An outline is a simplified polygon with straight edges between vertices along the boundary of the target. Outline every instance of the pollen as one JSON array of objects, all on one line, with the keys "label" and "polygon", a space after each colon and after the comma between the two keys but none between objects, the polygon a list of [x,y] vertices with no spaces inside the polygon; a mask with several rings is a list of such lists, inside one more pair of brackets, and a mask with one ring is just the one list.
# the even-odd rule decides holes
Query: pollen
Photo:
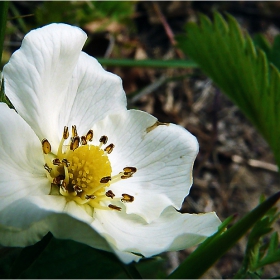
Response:
[{"label": "pollen", "polygon": [[74,201],[79,204],[88,204],[93,208],[105,210],[114,210],[121,211],[120,203],[134,202],[134,196],[123,193],[121,197],[117,197],[110,188],[111,185],[123,179],[131,178],[137,170],[135,167],[124,167],[122,172],[118,172],[117,175],[112,175],[112,167],[110,161],[109,156],[113,151],[115,145],[112,143],[106,147],[102,147],[107,143],[108,137],[102,135],[97,146],[92,144],[94,133],[90,129],[86,135],[79,136],[76,126],[72,125],[72,135],[69,139],[69,132],[68,127],[64,127],[60,144],[56,155],[51,149],[51,145],[47,139],[42,139],[42,149],[45,160],[44,168],[46,172],[46,175],[50,182],[50,195],[60,195],[65,197],[67,201]]},{"label": "pollen", "polygon": [[67,159],[70,164],[68,169],[69,179],[69,188],[76,184],[79,186],[83,186],[83,184],[86,184],[86,188],[85,192],[89,193],[93,191],[99,187],[101,179],[106,176],[111,175],[112,171],[111,165],[108,157],[103,150],[96,146],[92,145],[83,145],[72,151],[67,154]]}]

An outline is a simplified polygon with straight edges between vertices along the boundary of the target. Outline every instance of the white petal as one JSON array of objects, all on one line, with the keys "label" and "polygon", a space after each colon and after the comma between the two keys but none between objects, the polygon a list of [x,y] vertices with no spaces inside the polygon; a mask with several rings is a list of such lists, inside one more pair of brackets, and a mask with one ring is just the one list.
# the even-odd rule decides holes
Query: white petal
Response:
[{"label": "white petal", "polygon": [[109,139],[107,143],[112,143],[116,146],[113,151],[109,156],[113,170],[113,175],[121,171],[124,167],[129,166],[136,167],[137,171],[132,178],[126,179],[112,185],[111,187],[116,196],[121,196],[122,192],[134,196],[134,202],[126,204],[127,213],[135,213],[143,217],[146,221],[150,222],[158,218],[161,213],[167,206],[172,205],[179,209],[184,199],[188,194],[192,183],[192,170],[194,161],[198,151],[198,144],[196,138],[183,128],[179,126],[171,124],[167,125],[160,125],[148,132],[147,129],[156,123],[157,119],[146,113],[135,110],[131,110],[120,114],[108,116],[108,117],[94,126],[94,130],[96,137],[103,135],[107,135]]},{"label": "white petal", "polygon": [[[0,212],[0,241],[2,245],[9,246],[26,246],[31,245],[37,242],[46,234],[50,231],[56,238],[69,239],[83,243],[98,249],[109,251],[112,251],[105,240],[84,220],[91,221],[92,217],[87,216],[82,207],[73,202],[67,203],[65,198],[61,196],[47,196],[33,197],[28,197],[18,200]],[[78,219],[72,216],[78,216]]]},{"label": "white petal", "polygon": [[45,171],[43,167],[44,164],[41,143],[35,134],[25,121],[13,110],[8,108],[6,104],[0,102],[0,132],[1,130],[0,139],[0,210],[19,198],[31,195],[46,194],[50,192],[50,184],[46,177]]},{"label": "white petal", "polygon": [[80,28],[74,27],[64,24],[52,24],[32,31],[25,36],[21,48],[12,55],[9,63],[5,66],[3,71],[5,82],[5,92],[18,112],[34,130],[40,139],[46,138],[51,142],[57,142],[56,138],[58,117],[63,102],[67,93],[70,80],[74,69],[76,65],[83,45],[86,39],[86,35]]},{"label": "white petal", "polygon": [[220,222],[215,213],[197,214],[182,214],[178,212],[172,207],[167,207],[158,219],[149,224],[137,215],[128,215],[123,212],[101,211],[96,209],[96,217],[100,223],[95,225],[99,232],[120,251],[137,253],[148,257],[167,251],[184,249],[195,245],[201,242],[207,237],[213,234],[217,231]]},{"label": "white petal", "polygon": [[80,56],[69,85],[67,96],[61,109],[59,122],[60,124],[59,128],[60,138],[64,127],[65,126],[69,126],[76,125],[79,134],[82,135],[86,134],[93,124],[108,115],[120,111],[126,110],[126,97],[122,85],[121,79],[117,76],[104,70],[97,60],[82,52]]}]

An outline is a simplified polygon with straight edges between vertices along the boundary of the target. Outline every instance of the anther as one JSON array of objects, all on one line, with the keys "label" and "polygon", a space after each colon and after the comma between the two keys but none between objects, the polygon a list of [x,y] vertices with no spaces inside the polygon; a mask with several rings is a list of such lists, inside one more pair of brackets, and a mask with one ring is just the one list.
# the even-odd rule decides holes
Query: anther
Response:
[{"label": "anther", "polygon": [[64,175],[59,175],[53,179],[53,184],[58,185],[62,185],[62,181],[66,178],[65,177]]},{"label": "anther", "polygon": [[53,159],[53,164],[56,165],[60,165],[61,163],[59,159],[58,158],[54,158],[56,159]]},{"label": "anther", "polygon": [[85,199],[95,199],[96,197],[97,196],[91,195],[85,195]]},{"label": "anther", "polygon": [[53,168],[51,168],[46,164],[45,163],[44,168],[48,173],[51,173],[52,169]]},{"label": "anther", "polygon": [[109,204],[108,207],[114,210],[121,211],[121,207],[119,207],[115,205]]},{"label": "anther", "polygon": [[86,136],[81,136],[81,143],[82,145],[86,145],[87,143]]},{"label": "anther", "polygon": [[64,126],[63,137],[65,140],[69,137],[69,133],[68,128],[67,126]]},{"label": "anther", "polygon": [[74,150],[73,151],[79,147],[80,137],[79,136],[75,136],[72,140],[70,144],[70,150]]},{"label": "anther", "polygon": [[123,169],[125,175],[127,174],[125,173],[133,174],[138,170],[134,167],[126,167]]},{"label": "anther", "polygon": [[124,202],[133,202],[134,201],[134,197],[128,194],[122,194],[123,199],[122,197],[121,201]]},{"label": "anther", "polygon": [[100,183],[107,183],[111,180],[111,176],[108,176],[101,178]]},{"label": "anther", "polygon": [[93,130],[89,130],[87,134],[86,135],[86,140],[88,141],[92,141],[93,137]]},{"label": "anther", "polygon": [[105,145],[107,143],[108,139],[108,137],[106,136],[102,136],[99,141],[101,143]]},{"label": "anther", "polygon": [[121,176],[121,179],[127,179],[133,176],[131,175],[133,174],[125,174]]},{"label": "anther", "polygon": [[70,166],[70,162],[66,159],[64,159],[66,158],[62,159],[62,163],[65,164],[66,167],[69,167]]},{"label": "anther", "polygon": [[114,150],[112,149],[116,146],[113,144],[111,144],[107,146],[104,150],[105,151],[109,154]]},{"label": "anther", "polygon": [[76,130],[76,125],[73,125],[72,128],[72,136],[73,138],[77,136],[78,136],[77,129]]},{"label": "anther", "polygon": [[108,197],[112,198],[113,199],[115,195],[111,190],[108,190],[105,195]]},{"label": "anther", "polygon": [[80,186],[76,185],[73,186],[74,191],[78,192],[76,193],[81,193],[83,190]]},{"label": "anther", "polygon": [[51,145],[47,139],[43,139],[41,143],[42,143],[42,149],[45,155],[46,154],[47,154],[51,152]]},{"label": "anther", "polygon": [[60,185],[60,188],[65,192],[67,192],[66,184],[65,181],[62,181]]}]

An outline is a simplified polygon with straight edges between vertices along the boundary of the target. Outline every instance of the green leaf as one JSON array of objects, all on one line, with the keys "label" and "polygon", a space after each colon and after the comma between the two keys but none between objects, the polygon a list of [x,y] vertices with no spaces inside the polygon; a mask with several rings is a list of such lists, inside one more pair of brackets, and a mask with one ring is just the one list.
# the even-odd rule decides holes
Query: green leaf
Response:
[{"label": "green leaf", "polygon": [[[272,251],[275,245],[275,238],[273,233],[270,245],[264,242],[264,236],[271,232],[274,221],[278,218],[277,207],[273,207],[265,214],[263,218],[256,223],[252,229],[248,237],[248,240],[244,257],[241,267],[233,278],[237,279],[250,277],[252,273],[261,277],[262,271],[262,267],[267,264],[271,261],[275,259],[274,256],[275,251]],[[269,262],[263,262],[263,265],[259,265],[264,257],[266,253],[265,259]]]},{"label": "green leaf", "polygon": [[1,247],[0,250],[0,279],[6,279],[10,277],[11,268],[15,262],[19,255],[22,250],[22,248]]},{"label": "green leaf", "polygon": [[220,230],[215,234],[207,239],[191,254],[189,256],[168,278],[174,279],[175,278],[187,278],[187,279],[191,278],[195,279],[200,277],[228,250],[260,219],[280,198],[280,192],[279,192],[269,198],[264,202],[258,206],[235,224],[231,228],[226,231]]},{"label": "green leaf", "polygon": [[276,232],[275,231],[271,237],[267,254],[264,258],[261,259],[257,265],[257,268],[260,268],[266,265],[271,264],[276,262],[280,262],[280,248],[278,248],[278,233]]},{"label": "green leaf", "polygon": [[198,67],[197,63],[194,62],[189,60],[184,61],[182,60],[158,60],[148,59],[143,60],[123,59],[115,59],[97,58],[100,64],[104,65],[105,66],[109,66],[130,67],[140,67],[161,68],[191,68]]},{"label": "green leaf", "polygon": [[7,19],[8,3],[10,2],[6,1],[0,1],[0,63],[2,59],[2,57],[3,47],[5,35],[6,25]]},{"label": "green leaf", "polygon": [[255,46],[263,50],[265,53],[269,62],[273,63],[275,67],[277,67],[278,71],[280,68],[280,36],[279,34],[275,36],[274,41],[272,47],[270,44],[266,39],[263,34],[256,34],[253,39]]},{"label": "green leaf", "polygon": [[20,274],[20,278],[34,278],[32,279],[41,278],[70,278],[74,279],[81,278],[98,278],[102,279],[107,278],[121,278],[117,275],[123,275],[123,278],[129,278],[135,275],[139,278],[139,274],[133,266],[135,264],[132,264],[126,267],[114,254],[92,248],[83,244],[69,240],[60,240],[53,237],[45,248],[25,271]]},{"label": "green leaf", "polygon": [[[94,22],[99,23],[100,26],[98,30],[103,31],[108,25],[114,21],[121,23],[126,23],[132,26],[132,17],[134,10],[135,3],[131,1],[74,1],[66,3],[62,1],[43,1],[37,8],[35,12],[35,17],[38,25],[44,25],[48,24],[52,22],[63,22],[79,26],[83,26],[88,23]],[[64,7],[67,5],[67,8]]]},{"label": "green leaf", "polygon": [[35,244],[36,245],[26,247],[22,250],[13,266],[11,270],[10,277],[11,278],[20,278],[23,273],[34,263],[52,239],[52,236],[49,232],[42,240]]},{"label": "green leaf", "polygon": [[[204,15],[200,15],[200,25],[193,23],[186,24],[186,34],[177,37],[178,46],[193,60],[198,64],[201,68],[229,97],[237,105],[260,132],[269,144],[274,153],[277,164],[280,166],[280,147],[279,143],[280,135],[280,112],[279,108],[280,100],[280,75],[277,67],[280,63],[280,56],[279,51],[280,39],[276,38],[272,50],[264,39],[257,38],[258,46],[262,46],[264,50],[255,47],[253,41],[247,33],[242,31],[236,20],[230,15],[227,16],[227,23],[219,13],[215,13],[213,23]],[[266,54],[270,54],[271,62],[273,57],[273,63],[271,63]]]}]

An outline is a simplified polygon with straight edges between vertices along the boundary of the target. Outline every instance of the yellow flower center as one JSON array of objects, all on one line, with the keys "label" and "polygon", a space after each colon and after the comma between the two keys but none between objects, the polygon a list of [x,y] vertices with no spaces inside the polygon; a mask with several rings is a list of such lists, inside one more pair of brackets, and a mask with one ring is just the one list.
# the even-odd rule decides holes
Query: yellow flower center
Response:
[{"label": "yellow flower center", "polygon": [[122,208],[111,203],[114,201],[127,202],[133,202],[134,197],[125,193],[120,197],[116,197],[112,190],[108,189],[111,184],[120,180],[130,178],[136,171],[136,167],[126,167],[118,174],[112,177],[112,167],[108,156],[113,150],[114,146],[112,143],[103,149],[101,147],[107,143],[108,137],[103,135],[99,140],[100,146],[89,145],[93,138],[93,131],[91,130],[84,136],[79,137],[75,126],[72,127],[72,136],[69,143],[65,145],[65,140],[69,138],[68,127],[64,128],[63,136],[56,155],[52,153],[50,143],[45,139],[42,140],[42,149],[44,154],[45,162],[44,166],[47,176],[51,183],[50,195],[63,195],[68,201],[72,200],[80,204],[86,203],[95,208],[104,209],[111,209],[120,211]]}]

